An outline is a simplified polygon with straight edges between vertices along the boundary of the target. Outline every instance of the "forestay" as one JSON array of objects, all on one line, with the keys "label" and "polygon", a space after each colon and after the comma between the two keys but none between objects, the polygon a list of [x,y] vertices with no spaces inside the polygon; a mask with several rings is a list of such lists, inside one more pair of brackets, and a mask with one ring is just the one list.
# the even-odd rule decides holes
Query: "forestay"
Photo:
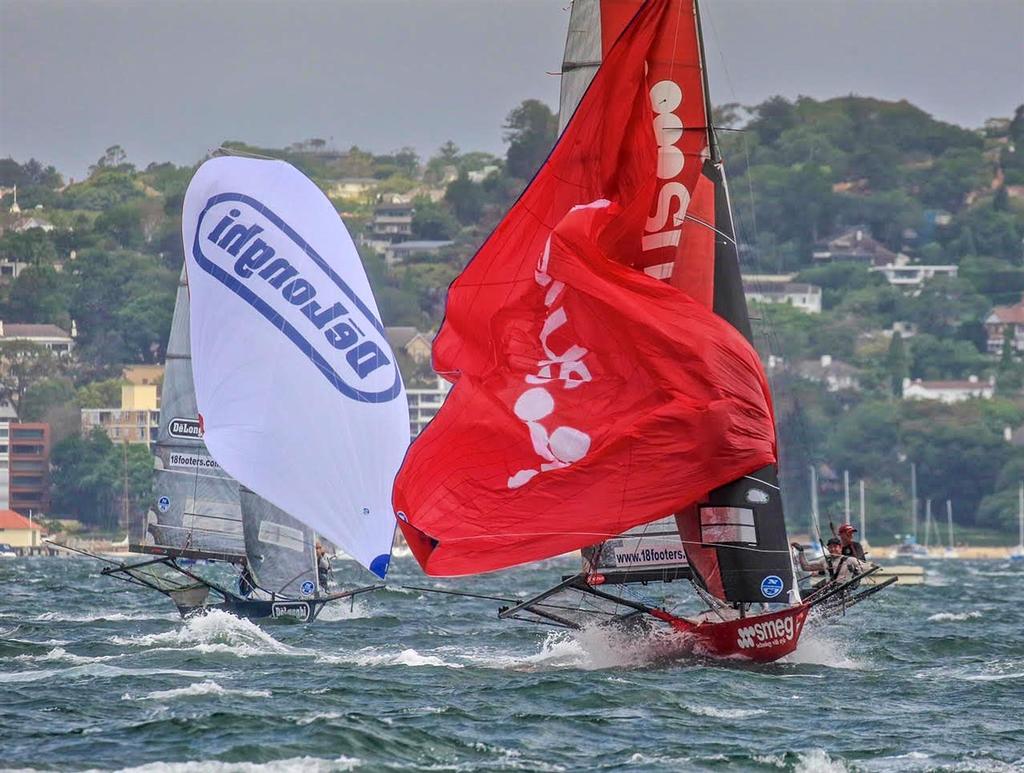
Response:
[{"label": "forestay", "polygon": [[131,522],[130,546],[133,551],[196,558],[217,558],[234,561],[245,554],[242,530],[238,484],[213,460],[203,442],[193,386],[189,333],[190,302],[183,269],[178,289],[167,350],[161,397],[161,417],[155,452],[154,497],[145,520]]},{"label": "forestay", "polygon": [[386,575],[395,525],[390,499],[392,482],[409,441],[408,409],[403,384],[355,245],[329,200],[301,173],[283,162],[226,157],[209,160],[198,170],[185,195],[183,233],[192,299],[191,335],[196,392],[209,448],[224,468],[243,484],[325,536],[377,575]]}]

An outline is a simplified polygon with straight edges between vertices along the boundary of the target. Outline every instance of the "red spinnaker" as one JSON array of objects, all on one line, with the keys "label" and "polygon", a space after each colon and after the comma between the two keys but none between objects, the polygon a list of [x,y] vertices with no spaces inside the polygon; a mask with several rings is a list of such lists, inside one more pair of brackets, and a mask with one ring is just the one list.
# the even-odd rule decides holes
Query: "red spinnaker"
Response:
[{"label": "red spinnaker", "polygon": [[[612,49],[547,163],[450,290],[445,323],[434,346],[435,367],[456,383],[441,411],[412,446],[396,479],[394,502],[401,528],[425,572],[437,575],[478,573],[554,556],[625,532],[627,529],[679,511],[717,487],[775,461],[775,434],[768,388],[757,354],[735,328],[708,309],[709,293],[674,280],[670,285],[655,278],[650,254],[659,251],[678,266],[698,259],[714,243],[696,233],[673,246],[672,226],[683,227],[677,197],[665,199],[667,107],[677,92],[646,67],[680,3],[653,0],[642,9]],[[705,144],[684,162],[693,167],[685,198],[698,184],[701,156],[706,148],[703,99],[695,135],[705,134]],[[652,230],[664,203],[670,214],[663,230]],[[669,245],[650,250],[651,236]]]}]

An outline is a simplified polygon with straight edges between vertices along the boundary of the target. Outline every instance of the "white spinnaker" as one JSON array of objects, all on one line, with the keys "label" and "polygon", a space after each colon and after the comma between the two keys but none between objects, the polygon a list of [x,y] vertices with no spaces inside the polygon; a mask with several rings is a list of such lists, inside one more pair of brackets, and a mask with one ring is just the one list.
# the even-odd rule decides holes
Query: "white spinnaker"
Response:
[{"label": "white spinnaker", "polygon": [[350,235],[329,200],[303,174],[284,162],[225,157],[206,161],[196,173],[185,196],[182,227],[191,300],[191,345],[197,404],[204,423],[206,445],[221,466],[237,480],[332,541],[380,577],[386,574],[396,522],[390,499],[393,481],[409,442],[408,403],[395,358],[387,342],[370,286]]}]

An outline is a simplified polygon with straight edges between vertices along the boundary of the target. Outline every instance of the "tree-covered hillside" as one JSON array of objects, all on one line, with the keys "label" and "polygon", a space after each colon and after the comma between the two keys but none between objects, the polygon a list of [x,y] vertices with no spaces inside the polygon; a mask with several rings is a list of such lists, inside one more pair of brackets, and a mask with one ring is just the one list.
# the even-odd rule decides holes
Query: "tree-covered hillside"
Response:
[{"label": "tree-covered hillside", "polygon": [[[834,517],[842,513],[841,471],[868,482],[869,511],[879,530],[890,533],[907,528],[909,461],[917,462],[922,498],[952,499],[958,522],[1008,530],[1014,515],[1011,496],[1024,469],[1024,453],[1003,437],[1024,423],[1024,371],[1017,352],[989,353],[984,322],[993,307],[1019,301],[1024,287],[1024,108],[975,130],[939,122],[911,104],[850,96],[823,101],[774,98],[755,106],[724,105],[715,111],[736,214],[744,273],[784,273],[822,289],[822,312],[811,316],[789,306],[754,306],[759,345],[774,383],[784,478],[794,525],[806,524],[808,469],[814,464],[822,477],[823,507]],[[0,285],[0,320],[76,326],[77,348],[73,360],[30,356],[6,343],[0,353],[0,396],[17,403],[22,418],[51,420],[60,439],[75,435],[77,408],[111,399],[124,364],[162,362],[182,259],[180,212],[184,191],[195,168],[162,163],[137,169],[122,148],[113,145],[91,168],[87,179],[70,183],[44,162],[1,159],[0,259],[28,264],[13,281]],[[305,172],[324,190],[357,238],[386,323],[435,330],[444,312],[445,290],[543,161],[554,142],[557,122],[550,108],[532,99],[512,109],[502,130],[508,148],[504,157],[460,149],[449,141],[427,160],[408,147],[382,155],[355,147],[340,150],[314,138],[278,150],[228,140],[223,146],[233,153],[282,158]],[[956,277],[934,277],[912,291],[892,285],[866,265],[813,259],[827,240],[852,229],[862,231],[911,262],[956,266]],[[412,204],[412,239],[453,242],[433,253],[388,260],[372,232],[375,207],[391,200]],[[968,379],[995,381],[997,398],[952,405],[902,400],[903,379]],[[846,387],[831,389],[804,365],[824,358],[841,363],[851,376]],[[66,467],[89,439],[72,439],[53,460]],[[110,493],[97,482],[89,502],[106,503]],[[58,488],[70,485],[66,468],[54,475]],[[59,506],[74,507],[74,498],[57,491]],[[14,185],[21,212],[8,212]],[[102,478],[103,465],[92,465],[90,480]],[[430,375],[409,365],[407,378]],[[31,217],[46,227],[23,227]]]}]

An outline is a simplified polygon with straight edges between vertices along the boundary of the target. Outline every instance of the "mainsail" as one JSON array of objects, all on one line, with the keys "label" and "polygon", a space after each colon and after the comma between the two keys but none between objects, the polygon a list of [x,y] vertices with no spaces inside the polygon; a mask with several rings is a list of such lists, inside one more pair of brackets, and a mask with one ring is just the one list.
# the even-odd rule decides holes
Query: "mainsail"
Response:
[{"label": "mainsail", "polygon": [[298,598],[314,596],[319,589],[315,553],[316,535],[311,529],[245,487],[240,487],[241,508],[246,551],[249,565],[260,589],[279,596]]},{"label": "mainsail", "polygon": [[205,162],[193,178],[184,198],[183,233],[192,300],[191,335],[196,393],[205,426],[205,439],[215,457],[237,480],[327,538],[380,577],[386,575],[396,523],[390,500],[391,485],[409,440],[409,419],[404,387],[355,245],[330,202],[309,179],[284,162],[222,157]]},{"label": "mainsail", "polygon": [[[731,229],[721,232],[729,207],[716,219],[716,196],[725,196],[724,181],[712,157],[693,0],[650,0],[621,34],[601,33],[607,55],[550,157],[513,208],[450,289],[446,319],[434,346],[434,367],[456,383],[444,407],[412,446],[396,481],[395,504],[407,540],[427,574],[463,574],[500,568],[594,544],[702,503],[699,518],[754,520],[754,542],[744,530],[736,542],[751,555],[775,556],[774,542],[762,544],[764,501],[779,498],[765,483],[740,505],[719,502],[719,489],[772,466],[776,462],[774,421],[764,372],[750,340]],[[627,3],[607,2],[594,9],[623,20]],[[759,600],[775,599],[777,577],[758,568],[761,578],[772,578]],[[709,531],[713,551],[722,543]],[[596,39],[573,28],[582,41]]]},{"label": "mainsail", "polygon": [[191,352],[189,337],[190,302],[184,269],[180,279],[167,349],[165,370],[161,396],[161,418],[155,451],[154,500],[143,522],[132,522],[130,533],[131,551],[194,558],[210,558],[235,561],[245,555],[237,482],[228,475],[210,455],[203,441],[193,388]]}]

